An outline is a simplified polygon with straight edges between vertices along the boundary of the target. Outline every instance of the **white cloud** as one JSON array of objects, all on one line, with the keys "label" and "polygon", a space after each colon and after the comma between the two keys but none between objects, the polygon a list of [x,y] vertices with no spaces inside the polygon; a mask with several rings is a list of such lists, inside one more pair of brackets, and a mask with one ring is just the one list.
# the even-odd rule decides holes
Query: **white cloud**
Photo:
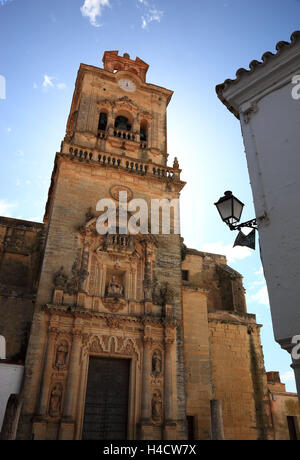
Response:
[{"label": "white cloud", "polygon": [[38,89],[38,85],[35,83],[34,82],[33,87],[34,89]]},{"label": "white cloud", "polygon": [[12,132],[12,128],[8,127],[7,130],[8,133],[11,133]]},{"label": "white cloud", "polygon": [[227,257],[228,263],[232,263],[236,260],[241,260],[246,258],[252,256],[252,252],[249,248],[243,247],[237,247],[233,248],[231,244],[227,245],[225,245],[221,242],[217,242],[213,243],[208,243],[202,246],[201,248],[204,252],[208,252],[217,254],[224,255]]},{"label": "white cloud", "polygon": [[[60,90],[63,90],[67,88],[67,86],[64,82],[53,83],[58,80],[58,78],[49,76],[50,75],[45,75],[44,78],[42,85],[42,87],[46,89],[51,88],[56,88]],[[35,82],[32,88],[37,89],[38,87],[38,86]]]},{"label": "white cloud", "polygon": [[147,29],[149,24],[152,22],[160,22],[163,16],[164,12],[160,10],[158,10],[154,4],[150,4],[147,0],[139,0],[139,1],[143,6],[145,10],[144,14],[142,16],[142,27],[143,29]]},{"label": "white cloud", "polygon": [[4,199],[0,199],[0,215],[2,216],[11,217],[11,215],[10,210],[16,207],[16,204],[8,202],[8,201]]},{"label": "white cloud", "polygon": [[83,16],[89,18],[90,23],[95,27],[99,27],[100,26],[97,21],[97,18],[101,16],[102,14],[103,9],[110,6],[109,0],[85,0],[83,5],[80,9]]},{"label": "white cloud", "polygon": [[286,383],[290,382],[295,381],[295,375],[293,370],[289,371],[287,371],[287,372],[281,375],[281,380],[285,383]]},{"label": "white cloud", "polygon": [[46,76],[45,74],[44,79],[42,86],[46,88],[50,86],[51,87],[55,86],[54,85],[53,81],[52,81],[54,78],[47,75]]},{"label": "white cloud", "polygon": [[256,293],[249,296],[248,299],[251,302],[255,302],[259,304],[264,305],[269,307],[269,297],[266,282],[264,276],[263,267],[261,266],[258,271],[255,272],[255,275],[259,278],[253,282],[249,288],[249,290],[253,291],[254,289],[258,289],[258,287],[260,287],[258,291]]},{"label": "white cloud", "polygon": [[255,294],[251,296],[250,295],[250,300],[258,303],[264,305],[269,306],[269,299],[268,292],[266,284],[264,284],[264,286]]},{"label": "white cloud", "polygon": [[7,3],[13,0],[0,0],[0,7],[3,6]]},{"label": "white cloud", "polygon": [[57,86],[58,89],[63,90],[67,88],[67,85],[64,83],[58,83]]}]

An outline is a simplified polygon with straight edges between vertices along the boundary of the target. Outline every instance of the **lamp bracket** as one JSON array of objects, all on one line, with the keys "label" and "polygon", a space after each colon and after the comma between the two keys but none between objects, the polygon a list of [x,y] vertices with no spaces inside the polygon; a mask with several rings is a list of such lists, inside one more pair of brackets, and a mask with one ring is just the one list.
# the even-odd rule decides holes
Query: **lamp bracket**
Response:
[{"label": "lamp bracket", "polygon": [[258,230],[258,225],[256,217],[255,219],[253,219],[244,223],[238,225],[228,224],[229,227],[231,231],[236,231],[236,230],[240,231],[241,229],[246,227]]}]

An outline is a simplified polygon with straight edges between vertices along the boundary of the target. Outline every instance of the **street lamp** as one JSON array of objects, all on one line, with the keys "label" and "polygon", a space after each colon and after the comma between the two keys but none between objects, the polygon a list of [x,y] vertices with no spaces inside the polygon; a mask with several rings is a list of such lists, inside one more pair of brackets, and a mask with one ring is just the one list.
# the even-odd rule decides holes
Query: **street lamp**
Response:
[{"label": "street lamp", "polygon": [[[255,249],[255,232],[258,228],[257,219],[253,219],[249,221],[239,224],[241,217],[243,211],[244,205],[240,200],[233,195],[231,191],[227,191],[219,200],[215,205],[217,208],[222,220],[224,221],[231,231],[239,230],[239,234],[235,242],[234,246],[246,246],[250,248]],[[241,229],[246,227],[254,229],[249,235],[245,235],[241,230]]]}]

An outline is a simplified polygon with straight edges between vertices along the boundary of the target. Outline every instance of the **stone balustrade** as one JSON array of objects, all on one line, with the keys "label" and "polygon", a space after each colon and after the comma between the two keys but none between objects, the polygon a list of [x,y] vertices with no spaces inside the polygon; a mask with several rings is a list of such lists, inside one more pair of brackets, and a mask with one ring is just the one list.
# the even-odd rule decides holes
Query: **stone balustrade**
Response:
[{"label": "stone balustrade", "polygon": [[180,172],[182,171],[176,169],[167,167],[148,164],[138,161],[132,160],[122,157],[118,155],[102,154],[82,150],[78,148],[70,148],[69,153],[71,157],[76,158],[82,161],[87,161],[96,162],[102,166],[119,168],[124,169],[136,174],[143,175],[152,175],[157,178],[173,180],[180,180]]}]

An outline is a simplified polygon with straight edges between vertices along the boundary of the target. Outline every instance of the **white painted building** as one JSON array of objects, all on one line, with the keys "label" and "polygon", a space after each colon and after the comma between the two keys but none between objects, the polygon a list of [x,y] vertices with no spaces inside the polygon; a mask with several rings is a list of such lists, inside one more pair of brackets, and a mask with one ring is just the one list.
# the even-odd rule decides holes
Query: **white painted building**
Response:
[{"label": "white painted building", "polygon": [[5,363],[6,355],[6,347],[5,338],[2,336],[0,336],[0,399],[0,433],[1,431],[4,417],[8,400],[11,394],[19,394],[24,370],[24,366],[20,365]]},{"label": "white painted building", "polygon": [[[292,338],[300,335],[300,84],[300,31],[292,33],[291,42],[279,42],[276,47],[276,54],[265,53],[262,58],[262,62],[254,61],[250,62],[250,70],[239,69],[234,80],[227,80],[221,85],[217,85],[217,93],[220,99],[235,116],[240,119],[257,218],[266,215],[265,219],[259,220],[259,232],[262,262],[269,293],[275,338],[282,348],[291,353],[293,345]],[[300,396],[300,360],[294,360],[294,366],[298,391]]]}]

